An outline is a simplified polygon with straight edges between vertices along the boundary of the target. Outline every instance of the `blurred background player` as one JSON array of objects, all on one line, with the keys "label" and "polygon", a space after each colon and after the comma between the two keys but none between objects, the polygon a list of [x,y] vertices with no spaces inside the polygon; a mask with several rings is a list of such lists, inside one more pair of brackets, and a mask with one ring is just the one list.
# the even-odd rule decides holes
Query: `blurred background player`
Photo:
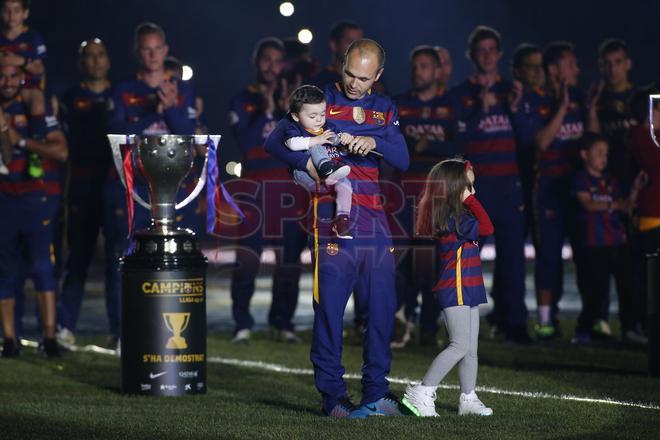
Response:
[{"label": "blurred background player", "polygon": [[[546,84],[542,89],[527,91],[520,105],[521,111],[525,113],[525,118],[518,119],[516,128],[524,143],[536,145],[536,167],[533,198],[534,202],[534,242],[536,251],[535,268],[535,280],[537,295],[538,324],[535,331],[537,339],[549,339],[557,336],[558,306],[563,290],[563,270],[562,249],[567,236],[572,240],[574,236],[569,229],[569,212],[570,202],[569,193],[570,179],[576,167],[579,141],[585,131],[599,132],[599,127],[594,105],[590,106],[581,92],[576,88],[579,71],[572,44],[565,42],[552,42],[544,49],[543,56]],[[574,246],[574,259],[579,258],[579,249]]]},{"label": "blurred background player", "polygon": [[[512,71],[514,83],[518,82],[522,87],[522,93],[539,93],[545,85],[545,76],[543,66],[543,53],[540,47],[527,43],[523,43],[516,48],[513,54]],[[526,231],[531,231],[533,219],[532,207],[533,203],[532,197],[537,148],[532,140],[517,136],[517,149],[519,170],[524,195],[526,224]],[[518,118],[528,114],[528,109],[520,109]],[[514,126],[517,135],[520,133],[519,127]]]},{"label": "blurred background player", "polygon": [[578,319],[573,343],[589,343],[593,337],[601,337],[597,329],[594,334],[594,327],[600,319],[604,304],[609,305],[610,278],[614,275],[619,302],[619,311],[621,322],[621,332],[624,339],[635,338],[641,339],[636,332],[638,324],[635,315],[633,296],[634,285],[631,278],[631,269],[632,265],[630,248],[623,217],[632,211],[642,179],[638,179],[638,185],[626,196],[622,195],[617,180],[606,171],[609,147],[606,139],[599,135],[587,133],[582,137],[580,155],[585,167],[572,178],[571,193],[577,198],[578,206],[577,210],[578,228],[577,239],[581,248],[581,258],[577,261],[581,279],[580,290],[582,301],[582,310]]},{"label": "blurred background player", "polygon": [[107,109],[111,94],[111,84],[108,78],[110,62],[105,45],[99,38],[92,38],[82,42],[78,50],[78,66],[83,79],[64,93],[61,102],[62,120],[66,129],[70,147],[68,167],[67,217],[67,234],[68,252],[58,310],[58,342],[65,347],[75,344],[75,333],[89,268],[95,254],[98,234],[102,230],[104,238],[106,308],[111,338],[119,339],[120,295],[115,261],[123,252],[116,246],[125,238],[117,235],[115,212],[110,210],[113,204],[108,198],[112,193],[108,187],[108,179],[114,169],[107,137]]},{"label": "blurred background player", "polygon": [[440,46],[436,46],[435,48],[437,52],[439,60],[439,64],[437,80],[438,86],[440,88],[449,89],[451,85],[450,82],[453,68],[453,64],[450,52],[444,47]]},{"label": "blurred background player", "polygon": [[328,84],[336,83],[341,81],[341,75],[344,58],[347,49],[352,42],[363,37],[363,30],[361,26],[354,22],[349,20],[345,20],[337,23],[331,28],[329,46],[332,57],[331,63],[320,71],[310,82],[323,90]]},{"label": "blurred background player", "polygon": [[[264,142],[279,121],[287,112],[288,84],[282,76],[284,49],[281,40],[270,37],[257,42],[253,58],[257,73],[257,82],[248,86],[231,101],[229,115],[233,133],[243,154],[241,177],[234,186],[237,200],[255,204],[260,210],[246,210],[246,219],[238,228],[239,238],[236,251],[237,268],[233,271],[231,284],[232,314],[235,324],[233,343],[248,343],[255,320],[250,313],[250,302],[255,290],[255,280],[259,272],[260,260],[264,245],[269,243],[278,246],[277,263],[273,277],[272,301],[268,319],[270,326],[275,330],[277,339],[289,342],[300,342],[299,337],[295,334],[292,320],[297,306],[301,268],[300,255],[306,244],[306,233],[297,220],[303,216],[308,197],[307,191],[293,183],[287,166],[264,151]],[[278,185],[281,191],[292,195],[293,205],[291,209],[294,218],[284,218],[280,204],[281,196],[268,198],[265,192],[271,185]]]},{"label": "blurred background player", "polygon": [[[423,295],[419,326],[420,343],[435,345],[439,310],[437,301],[431,290],[434,280],[434,256],[435,246],[433,241],[416,237],[414,231],[415,207],[429,171],[438,161],[458,155],[461,151],[455,142],[454,123],[446,86],[450,78],[447,71],[448,52],[425,45],[413,48],[410,54],[410,71],[411,89],[396,97],[400,126],[405,139],[410,157],[410,167],[397,175],[405,200],[403,211],[396,215],[400,225],[402,237],[395,238],[395,242],[403,253],[398,255],[397,276],[397,290],[402,313],[398,313],[392,347],[402,349],[412,337],[417,320],[418,293]],[[393,231],[399,226],[390,225]],[[439,55],[442,51],[444,59]]]},{"label": "blurred background player", "polygon": [[25,74],[25,87],[29,89],[38,88],[43,91],[45,87],[45,68],[44,61],[47,55],[47,49],[39,33],[28,28],[25,23],[29,16],[31,0],[5,0],[1,2],[0,16],[2,20],[2,32],[0,32],[0,64],[16,66],[24,70]]},{"label": "blurred background player", "polygon": [[10,65],[0,65],[0,140],[4,161],[11,173],[0,176],[0,203],[2,207],[0,244],[0,312],[2,316],[4,337],[3,356],[16,356],[20,350],[16,338],[14,324],[15,290],[23,251],[31,265],[25,271],[33,280],[37,294],[43,330],[43,348],[47,356],[58,356],[59,352],[55,338],[56,315],[55,298],[56,282],[54,273],[52,215],[49,209],[42,176],[30,176],[28,153],[35,153],[44,159],[63,161],[67,158],[66,142],[52,142],[46,139],[46,124],[42,121],[35,121],[20,95],[23,73],[18,67]]},{"label": "blurred background player", "polygon": [[522,343],[529,342],[527,331],[527,311],[525,303],[524,204],[516,154],[516,140],[511,121],[511,115],[516,112],[515,103],[509,102],[513,84],[502,79],[498,72],[498,63],[502,56],[500,35],[495,29],[479,25],[469,36],[467,55],[472,62],[476,72],[451,91],[458,131],[457,135],[466,157],[473,164],[477,178],[475,182],[476,189],[495,226],[495,244],[496,256],[491,295],[494,301],[494,309],[488,320],[509,340]]}]

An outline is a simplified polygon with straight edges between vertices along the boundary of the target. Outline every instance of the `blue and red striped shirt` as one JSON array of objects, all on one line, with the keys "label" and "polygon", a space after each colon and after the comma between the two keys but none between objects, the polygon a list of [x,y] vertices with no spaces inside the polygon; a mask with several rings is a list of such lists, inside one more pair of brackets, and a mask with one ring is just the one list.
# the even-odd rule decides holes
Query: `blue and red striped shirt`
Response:
[{"label": "blue and red striped shirt", "polygon": [[[0,52],[10,52],[32,60],[41,59],[43,62],[47,57],[47,49],[40,34],[36,31],[32,30],[25,26],[23,32],[14,39],[10,40],[0,32]],[[25,71],[25,83],[22,87],[29,88],[37,88],[43,91],[45,88],[45,74],[36,75]]]},{"label": "blue and red striped shirt", "polygon": [[[13,151],[12,159],[8,165],[9,174],[5,175],[0,175],[0,192],[11,195],[20,195],[43,192],[44,188],[44,183],[43,179],[29,176],[28,171],[30,153],[27,149],[15,147]],[[10,126],[23,138],[34,138],[41,139],[45,137],[46,133],[46,124],[43,115],[39,116],[31,116],[28,108],[26,104],[19,95],[14,100],[3,105],[3,110],[8,119]]]},{"label": "blue and red striped shirt", "polygon": [[[359,100],[351,100],[345,96],[340,84],[336,83],[327,87],[325,91],[326,103],[326,118],[332,121],[339,132],[347,132],[354,136],[374,137],[376,144],[376,151],[382,154],[385,161],[396,169],[403,170],[408,168],[409,158],[405,142],[399,128],[398,111],[390,98],[373,92],[367,94]],[[360,237],[390,235],[388,224],[382,204],[379,182],[379,157],[373,154],[364,156],[349,154],[341,159],[352,168],[348,178],[352,186],[353,192],[351,219],[355,236]],[[308,155],[304,152],[289,151],[284,145],[284,131],[289,123],[282,121],[266,142],[266,150],[295,168],[305,171]],[[333,219],[334,201],[331,197],[324,197],[319,201],[318,217],[324,219]],[[319,225],[319,229],[326,233],[325,229],[329,229],[329,224]]]},{"label": "blue and red striped shirt", "polygon": [[[401,130],[407,144],[410,157],[410,166],[406,172],[402,173],[402,179],[425,179],[431,168],[441,160],[456,156],[462,152],[455,140],[453,114],[448,92],[443,88],[431,100],[423,101],[411,90],[395,97],[398,111]],[[424,139],[427,144],[426,148],[420,152],[415,147]]]},{"label": "blue and red striped shirt", "polygon": [[597,112],[602,134],[607,138],[610,147],[608,157],[608,170],[620,183],[625,184],[629,183],[633,177],[630,172],[631,158],[626,146],[631,127],[635,126],[637,123],[630,108],[629,101],[634,90],[632,85],[628,85],[624,90],[618,92],[607,89],[603,90],[597,103]]},{"label": "blue and red striped shirt", "polygon": [[488,113],[483,111],[480,95],[482,87],[473,76],[461,84],[453,88],[450,93],[457,123],[457,137],[463,146],[465,157],[470,160],[474,167],[475,173],[478,177],[492,176],[496,177],[509,176],[518,176],[518,166],[516,154],[516,139],[512,125],[507,101],[511,88],[511,82],[500,79],[491,87],[487,96],[489,103]]},{"label": "blue and red striped shirt", "polygon": [[[619,213],[614,211],[587,211],[581,207],[579,214],[582,242],[586,247],[607,246],[614,246],[626,243],[627,239],[625,229]],[[588,193],[592,201],[611,203],[620,197],[620,192],[616,180],[604,172],[600,177],[592,175],[585,170],[581,170],[573,177],[571,190],[574,195],[581,192]]]},{"label": "blue and red striped shirt", "polygon": [[249,86],[230,101],[229,119],[233,134],[243,154],[241,178],[259,181],[274,180],[290,180],[290,174],[287,166],[278,160],[274,160],[264,149],[264,144],[267,138],[277,125],[277,121],[285,115],[279,110],[272,114],[267,114],[264,110],[264,99],[259,90],[258,85],[254,84]]},{"label": "blue and red striped shirt", "polygon": [[194,96],[190,85],[166,74],[166,80],[176,81],[178,91],[178,101],[177,105],[165,109],[162,113],[158,113],[157,108],[159,101],[157,93],[159,87],[152,87],[147,84],[139,73],[134,77],[119,83],[114,87],[110,106],[111,112],[108,128],[112,133],[121,134],[143,134],[147,135],[170,134],[193,135],[195,131],[197,112],[195,108]]},{"label": "blue and red striped shirt", "polygon": [[437,294],[442,308],[465,305],[472,307],[487,302],[481,267],[480,252],[478,241],[481,237],[491,235],[494,231],[490,218],[477,199],[473,196],[469,196],[463,203],[466,209],[462,212],[457,225],[455,216],[449,219],[449,230],[454,232],[443,234],[438,240],[438,252],[440,261],[438,279],[432,291]]},{"label": "blue and red striped shirt", "polygon": [[[577,88],[571,87],[569,91],[570,106],[567,113],[563,120],[558,134],[545,151],[537,150],[536,157],[536,174],[540,177],[570,177],[575,167],[577,157],[578,143],[584,132],[587,118],[587,111],[583,95]],[[521,137],[532,140],[537,132],[547,125],[558,110],[559,102],[555,97],[548,95],[543,89],[536,89],[524,94],[519,112],[524,112],[524,116],[516,119],[516,129],[520,131]]]}]

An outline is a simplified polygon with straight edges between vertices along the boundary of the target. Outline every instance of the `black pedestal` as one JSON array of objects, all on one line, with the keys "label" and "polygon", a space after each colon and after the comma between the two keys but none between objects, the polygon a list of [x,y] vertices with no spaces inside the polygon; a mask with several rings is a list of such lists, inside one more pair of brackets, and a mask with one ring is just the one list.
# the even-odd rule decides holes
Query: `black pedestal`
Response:
[{"label": "black pedestal", "polygon": [[188,231],[177,230],[173,231],[142,231],[135,233],[135,250],[121,260],[122,290],[121,360],[122,367],[121,392],[127,394],[142,394],[164,396],[174,396],[206,393],[206,271],[207,263],[193,234]]}]

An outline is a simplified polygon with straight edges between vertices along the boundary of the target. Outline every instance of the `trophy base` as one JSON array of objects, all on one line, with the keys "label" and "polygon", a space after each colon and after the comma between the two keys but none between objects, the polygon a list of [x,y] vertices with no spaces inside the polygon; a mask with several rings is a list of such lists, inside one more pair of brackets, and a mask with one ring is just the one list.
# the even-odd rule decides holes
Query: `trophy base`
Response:
[{"label": "trophy base", "polygon": [[[136,394],[162,396],[175,396],[206,393],[206,260],[193,233],[184,229],[152,228],[135,232],[133,252],[121,259],[122,295],[121,352],[122,374],[121,392],[125,394]],[[171,316],[187,315],[186,323],[172,324]]]}]

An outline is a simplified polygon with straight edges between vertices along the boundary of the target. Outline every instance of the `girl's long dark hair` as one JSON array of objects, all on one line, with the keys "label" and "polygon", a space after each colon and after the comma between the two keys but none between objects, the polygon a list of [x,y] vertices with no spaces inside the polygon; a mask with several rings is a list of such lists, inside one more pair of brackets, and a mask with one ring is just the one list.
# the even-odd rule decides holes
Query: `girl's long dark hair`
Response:
[{"label": "girl's long dark hair", "polygon": [[454,232],[449,230],[449,219],[453,216],[456,232],[460,222],[460,218],[465,209],[462,202],[462,196],[466,188],[471,186],[467,173],[467,163],[462,158],[443,160],[435,165],[429,173],[417,210],[416,231],[418,235],[427,236],[438,236]]}]

